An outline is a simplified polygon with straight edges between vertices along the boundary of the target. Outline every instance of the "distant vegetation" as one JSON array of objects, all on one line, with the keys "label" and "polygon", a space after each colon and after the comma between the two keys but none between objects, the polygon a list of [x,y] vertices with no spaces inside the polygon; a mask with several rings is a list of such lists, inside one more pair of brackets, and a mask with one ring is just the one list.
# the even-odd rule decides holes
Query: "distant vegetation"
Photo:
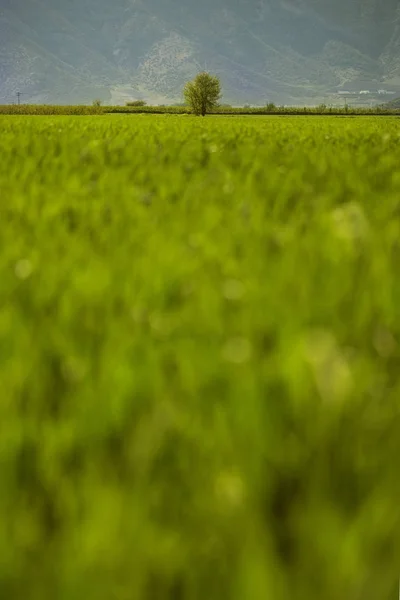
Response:
[{"label": "distant vegetation", "polygon": [[[135,114],[139,113],[150,114],[190,114],[190,108],[185,105],[169,105],[157,106],[148,105],[143,101],[128,102],[126,106],[84,105],[79,106],[49,105],[0,105],[0,114],[41,115],[95,115],[119,113]],[[316,107],[283,107],[270,103],[263,107],[234,107],[223,104],[209,110],[209,114],[220,115],[335,115],[398,115],[400,111],[400,105],[393,104],[368,108],[346,106],[342,107],[321,105]]]},{"label": "distant vegetation", "polygon": [[47,116],[56,115],[64,115],[68,116],[79,115],[96,115],[105,114],[108,107],[94,105],[90,106],[86,105],[76,105],[72,106],[60,105],[33,105],[23,104],[21,105],[0,105],[0,115],[49,115]]},{"label": "distant vegetation", "polygon": [[143,100],[137,100],[133,101],[130,101],[126,103],[126,106],[130,107],[134,107],[138,108],[139,107],[143,107],[147,105],[147,102]]}]

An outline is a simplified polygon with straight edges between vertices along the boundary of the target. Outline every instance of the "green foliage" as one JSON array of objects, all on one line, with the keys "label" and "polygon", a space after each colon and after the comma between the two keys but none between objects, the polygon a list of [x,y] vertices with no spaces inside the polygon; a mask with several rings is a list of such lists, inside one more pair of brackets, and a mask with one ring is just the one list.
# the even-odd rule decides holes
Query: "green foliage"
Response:
[{"label": "green foliage", "polygon": [[[190,110],[187,105],[181,105],[133,106],[129,105],[125,106],[89,106],[37,105],[0,105],[0,115],[56,115],[94,115],[123,113],[132,114],[138,113],[157,114],[187,114]],[[277,106],[271,103],[264,107],[234,107],[224,104],[219,105],[210,112],[215,115],[256,115],[261,116],[273,113],[277,115],[309,115],[316,116],[328,113],[336,116],[348,114],[356,116],[371,115],[400,115],[400,109],[380,106],[370,108],[358,107],[349,107],[346,103],[345,107],[329,107],[329,112],[325,105],[314,107],[293,107]]]},{"label": "green foliage", "polygon": [[98,99],[94,100],[92,104],[93,106],[99,108],[97,107],[101,107],[102,103],[102,100]]},{"label": "green foliage", "polygon": [[[400,109],[385,109],[381,107],[374,107],[370,108],[360,107],[330,107],[327,109],[326,105],[315,107],[293,107],[277,106],[272,103],[264,107],[234,107],[226,105],[219,105],[211,111],[211,114],[218,115],[248,115],[259,116],[268,115],[272,113],[278,115],[306,115],[317,116],[327,114],[338,116],[347,114],[356,116],[377,115],[396,115],[400,114]],[[131,113],[166,114],[188,114],[188,106],[174,105],[172,106],[146,106],[140,109],[132,107],[105,107],[103,112],[112,113]]]},{"label": "green foliage", "polygon": [[75,116],[85,116],[101,114],[107,109],[105,107],[99,106],[73,105],[75,106],[59,105],[0,105],[0,115],[35,115],[50,116],[54,115]]},{"label": "green foliage", "polygon": [[205,120],[171,115],[131,118],[115,115],[108,117],[1,117],[0,210],[2,250],[0,254],[0,519],[0,598],[16,600],[268,600],[390,600],[400,569],[399,479],[398,475],[400,390],[400,291],[398,276],[400,178],[396,176],[400,155],[398,119],[385,118],[213,118]]},{"label": "green foliage", "polygon": [[142,100],[134,100],[136,101],[131,101],[126,103],[126,106],[131,107],[143,107],[147,105],[146,101]]},{"label": "green foliage", "polygon": [[205,72],[197,74],[193,81],[187,83],[184,89],[184,97],[187,104],[195,115],[200,116],[204,116],[216,108],[221,97],[221,83],[218,77]]}]

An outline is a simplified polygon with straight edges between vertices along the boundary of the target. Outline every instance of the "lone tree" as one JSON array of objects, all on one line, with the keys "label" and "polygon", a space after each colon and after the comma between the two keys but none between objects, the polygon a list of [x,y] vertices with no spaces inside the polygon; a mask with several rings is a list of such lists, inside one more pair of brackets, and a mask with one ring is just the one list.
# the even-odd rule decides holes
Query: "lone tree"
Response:
[{"label": "lone tree", "polygon": [[184,95],[186,102],[190,107],[194,114],[204,116],[214,108],[217,106],[222,94],[221,93],[221,84],[219,78],[206,72],[201,72],[192,81],[187,83],[184,89]]}]

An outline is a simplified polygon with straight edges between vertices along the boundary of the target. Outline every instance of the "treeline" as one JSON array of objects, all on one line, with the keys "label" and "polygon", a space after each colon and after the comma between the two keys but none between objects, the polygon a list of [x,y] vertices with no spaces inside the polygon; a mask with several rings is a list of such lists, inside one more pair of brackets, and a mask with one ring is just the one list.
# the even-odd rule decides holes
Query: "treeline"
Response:
[{"label": "treeline", "polygon": [[[262,107],[239,107],[221,106],[210,111],[210,114],[219,115],[323,115],[396,115],[400,114],[400,109],[388,109],[384,107],[374,107],[370,108],[358,107],[330,107],[323,105],[312,107],[288,107],[269,105]],[[118,106],[114,107],[103,107],[105,113],[116,113],[127,114],[132,113],[165,114],[190,114],[190,110],[184,106],[145,106],[143,107]]]},{"label": "treeline", "polygon": [[[186,115],[191,113],[188,107],[180,105],[160,106],[102,106],[94,105],[90,106],[84,105],[65,106],[57,105],[0,105],[0,114],[7,115],[63,115],[67,116],[117,114],[165,114]],[[400,114],[400,108],[376,107],[369,108],[357,107],[331,107],[323,105],[312,107],[290,107],[276,106],[271,104],[264,107],[243,107],[219,106],[209,114],[220,115],[329,115],[335,116],[348,115],[378,115],[395,116]]]},{"label": "treeline", "polygon": [[104,114],[104,107],[96,106],[77,105],[73,106],[51,105],[0,105],[0,114],[7,115],[63,115],[67,116],[80,115],[97,115]]}]

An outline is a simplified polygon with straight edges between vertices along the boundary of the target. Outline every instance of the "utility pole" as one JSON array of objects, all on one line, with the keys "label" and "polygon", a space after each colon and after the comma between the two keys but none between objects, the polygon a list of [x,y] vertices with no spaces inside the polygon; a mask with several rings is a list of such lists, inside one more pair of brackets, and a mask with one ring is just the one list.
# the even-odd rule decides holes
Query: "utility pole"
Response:
[{"label": "utility pole", "polygon": [[21,96],[24,96],[25,95],[24,92],[17,92],[17,101],[18,107],[21,103]]}]

